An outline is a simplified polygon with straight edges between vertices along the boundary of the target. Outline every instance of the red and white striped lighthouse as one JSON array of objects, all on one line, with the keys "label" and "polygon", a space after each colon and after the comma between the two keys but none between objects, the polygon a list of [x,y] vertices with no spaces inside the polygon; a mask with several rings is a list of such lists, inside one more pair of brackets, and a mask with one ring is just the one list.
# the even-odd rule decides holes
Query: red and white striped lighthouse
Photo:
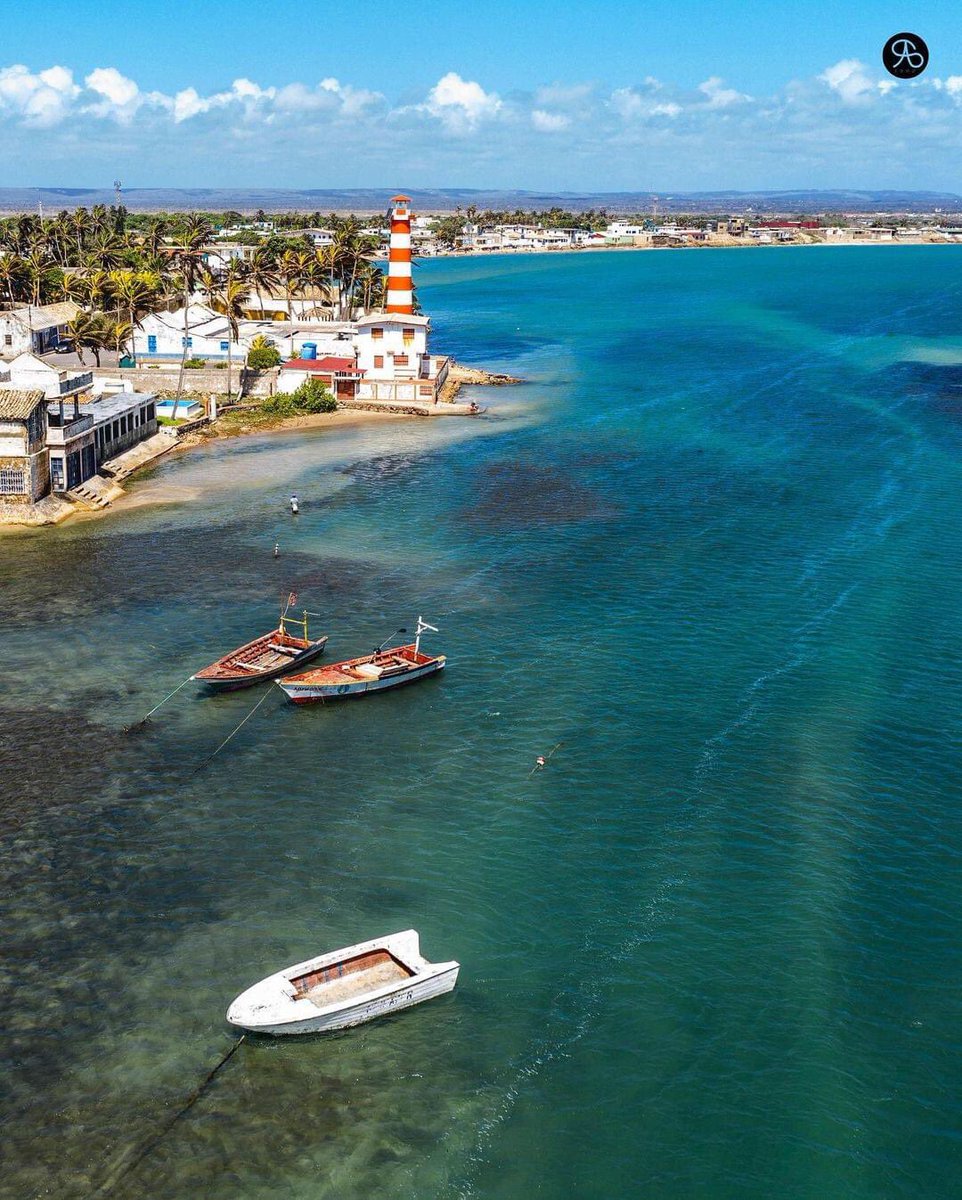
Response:
[{"label": "red and white striped lighthouse", "polygon": [[392,198],[389,258],[387,282],[386,312],[413,314],[413,298],[410,197],[399,195]]}]

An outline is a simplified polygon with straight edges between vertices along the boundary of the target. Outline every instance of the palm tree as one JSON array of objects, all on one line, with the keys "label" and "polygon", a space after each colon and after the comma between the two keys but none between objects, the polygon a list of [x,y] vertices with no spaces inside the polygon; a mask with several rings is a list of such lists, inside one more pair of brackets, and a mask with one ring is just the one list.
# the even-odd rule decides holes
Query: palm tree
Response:
[{"label": "palm tree", "polygon": [[131,329],[130,346],[135,369],[137,362],[134,331],[140,325],[141,319],[155,305],[159,290],[158,281],[143,273],[124,271],[115,273],[113,278],[118,317],[123,308]]},{"label": "palm tree", "polygon": [[90,215],[86,208],[81,207],[75,210],[70,219],[70,223],[77,243],[77,259],[78,263],[83,259],[85,239],[90,229]]},{"label": "palm tree", "polygon": [[122,351],[122,347],[133,340],[133,328],[130,323],[122,318],[110,318],[105,315],[104,324],[105,340],[114,347],[119,362]]},{"label": "palm tree", "polygon": [[107,272],[101,269],[92,270],[85,276],[88,290],[88,302],[92,308],[98,308],[104,310],[112,306],[115,292],[115,285],[112,276]]},{"label": "palm tree", "polygon": [[355,286],[360,289],[363,308],[366,314],[383,303],[384,295],[384,275],[382,270],[372,262],[365,260],[358,268]]},{"label": "palm tree", "polygon": [[104,271],[114,271],[123,265],[127,257],[127,249],[122,238],[111,230],[99,234],[90,255]]},{"label": "palm tree", "polygon": [[91,314],[82,310],[66,325],[65,340],[70,343],[77,355],[81,365],[85,365],[83,353],[84,340],[92,319]]},{"label": "palm tree", "polygon": [[239,337],[239,323],[244,315],[244,303],[249,291],[249,280],[246,272],[240,269],[235,269],[233,262],[225,274],[222,285],[216,294],[219,308],[223,311],[228,323],[227,395],[227,400],[230,404],[232,392],[232,347]]},{"label": "palm tree", "polygon": [[354,295],[359,274],[365,264],[369,264],[375,256],[378,248],[376,240],[369,236],[363,236],[358,233],[353,233],[345,243],[342,254],[343,268],[346,273],[344,293],[347,303],[346,315],[342,307],[341,318],[352,319],[355,306]]},{"label": "palm tree", "polygon": [[165,234],[170,230],[170,219],[164,214],[158,214],[151,217],[148,221],[141,240],[143,246],[148,254],[153,257],[158,257],[163,243]]},{"label": "palm tree", "polygon": [[90,302],[90,293],[89,276],[71,270],[63,274],[58,290],[64,300],[73,301],[82,305]]},{"label": "palm tree", "polygon": [[12,253],[8,253],[0,257],[0,286],[5,292],[11,305],[16,304],[16,298],[27,277],[27,268],[24,260]]},{"label": "palm tree", "polygon": [[281,256],[279,266],[280,273],[285,285],[287,302],[288,320],[291,324],[290,333],[290,354],[293,359],[294,332],[293,327],[292,293],[302,288],[307,283],[310,257],[307,253],[291,249],[284,252]]},{"label": "palm tree", "polygon": [[260,316],[264,317],[264,308],[262,296],[262,289],[271,292],[280,286],[281,278],[273,255],[266,247],[262,246],[256,249],[251,258],[249,265],[249,278],[257,299]]},{"label": "palm tree", "polygon": [[[197,214],[189,214],[183,225],[181,243],[172,254],[180,272],[183,284],[184,329],[182,354],[177,387],[178,397],[183,387],[185,366],[188,355],[189,327],[188,314],[190,297],[203,264],[203,247],[212,234],[212,229],[206,218]],[[175,417],[177,398],[175,399]]]},{"label": "palm tree", "polygon": [[25,272],[30,284],[31,303],[35,306],[41,305],[41,294],[44,289],[44,284],[48,282],[50,270],[52,263],[45,249],[39,246],[31,250],[24,260]]}]

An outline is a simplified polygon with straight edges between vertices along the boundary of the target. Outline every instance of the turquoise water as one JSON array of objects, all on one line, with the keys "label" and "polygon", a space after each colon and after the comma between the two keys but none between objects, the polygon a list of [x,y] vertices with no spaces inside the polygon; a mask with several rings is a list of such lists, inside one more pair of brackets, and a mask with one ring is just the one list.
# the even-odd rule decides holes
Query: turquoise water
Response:
[{"label": "turquoise water", "polygon": [[[419,275],[440,348],[529,381],[476,393],[490,411],[481,421],[406,422],[227,442],[163,462],[134,491],[168,503],[2,541],[2,754],[2,1196],[82,1197],[113,1179],[112,1196],[308,1199],[390,1197],[900,1198],[959,1195],[962,932],[960,492],[962,485],[962,287],[954,248],[903,247],[540,256],[432,262]],[[233,1041],[222,1015],[235,993],[272,970],[309,954],[414,925],[429,957],[463,962],[454,995],[340,1036],[283,1042],[250,1039],[158,1145],[152,1140]],[[424,613],[450,663],[442,678],[363,703],[298,711],[271,694],[222,754],[202,764],[260,697],[247,693],[205,700],[185,687],[138,737],[119,733],[202,663],[270,624],[287,588],[324,615],[330,657],[348,657]],[[303,501],[296,523],[283,507],[292,488]]]}]

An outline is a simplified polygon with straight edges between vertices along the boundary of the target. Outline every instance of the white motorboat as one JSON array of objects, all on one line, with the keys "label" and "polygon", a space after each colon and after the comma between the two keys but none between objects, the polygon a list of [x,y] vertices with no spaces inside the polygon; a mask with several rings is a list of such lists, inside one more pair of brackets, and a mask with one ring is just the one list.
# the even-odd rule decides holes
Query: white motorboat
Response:
[{"label": "white motorboat", "polygon": [[227,1013],[228,1023],[248,1031],[277,1035],[325,1032],[351,1027],[452,991],[457,981],[459,962],[431,963],[420,954],[418,931],[408,930],[337,950],[288,967],[252,986],[235,999]]}]

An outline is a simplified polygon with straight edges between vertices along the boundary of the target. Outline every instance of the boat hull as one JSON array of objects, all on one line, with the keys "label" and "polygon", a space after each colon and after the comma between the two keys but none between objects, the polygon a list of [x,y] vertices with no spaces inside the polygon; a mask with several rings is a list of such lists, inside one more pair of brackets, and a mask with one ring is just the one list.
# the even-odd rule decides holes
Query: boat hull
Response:
[{"label": "boat hull", "polygon": [[451,992],[456,985],[459,969],[457,964],[437,974],[409,979],[388,993],[367,997],[363,996],[335,1012],[320,1012],[305,1019],[261,1024],[228,1019],[237,1027],[247,1031],[275,1036],[285,1036],[331,1032],[356,1026],[402,1010]]},{"label": "boat hull", "polygon": [[202,685],[208,692],[219,693],[245,689],[266,681],[273,681],[286,674],[299,670],[319,657],[324,651],[328,639],[324,637],[289,660],[267,670],[259,672],[248,672],[228,677],[206,677],[201,674],[193,676],[194,681]]},{"label": "boat hull", "polygon": [[328,685],[279,679],[278,684],[293,703],[302,705],[326,701],[361,697],[372,693],[385,691],[412,683],[438,672],[444,668],[445,662],[442,658],[414,668],[400,676],[390,676],[386,678],[340,682]]},{"label": "boat hull", "polygon": [[320,955],[277,972],[242,992],[228,1008],[227,1021],[234,1026],[252,1032],[279,1036],[328,1032],[348,1028],[410,1007],[454,990],[460,966],[457,961],[430,962],[420,952],[418,931],[407,930]]}]

